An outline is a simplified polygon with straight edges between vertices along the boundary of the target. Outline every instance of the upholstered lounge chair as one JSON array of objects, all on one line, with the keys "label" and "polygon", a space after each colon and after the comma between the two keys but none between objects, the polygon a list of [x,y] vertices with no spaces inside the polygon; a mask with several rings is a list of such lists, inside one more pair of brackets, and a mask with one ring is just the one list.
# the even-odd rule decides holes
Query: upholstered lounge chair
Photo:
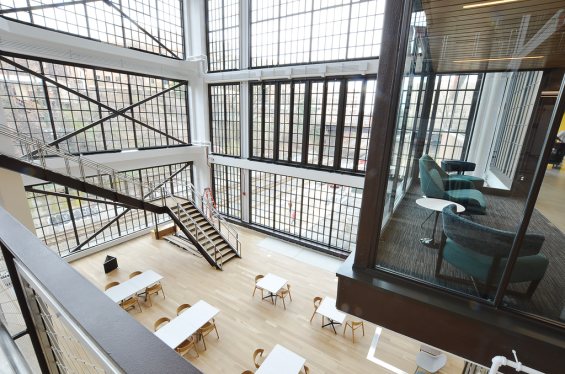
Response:
[{"label": "upholstered lounge chair", "polygon": [[[435,272],[437,278],[465,281],[457,278],[449,277],[440,274],[443,259],[458,269],[471,276],[473,283],[481,296],[487,298],[491,288],[500,282],[515,237],[515,233],[490,228],[468,220],[456,214],[456,208],[454,204],[443,208],[443,232]],[[537,234],[526,234],[510,278],[509,283],[531,282],[526,293],[521,295],[531,298],[548,267],[549,260],[539,252],[545,239],[543,235]],[[483,290],[479,286],[478,281],[484,284]]]},{"label": "upholstered lounge chair", "polygon": [[467,177],[465,176],[451,176],[441,169],[434,160],[434,159],[427,155],[423,155],[419,160],[420,174],[420,182],[423,193],[428,197],[452,201],[463,205],[466,209],[465,213],[471,215],[486,215],[486,203],[483,195],[480,191],[476,189],[472,181],[455,177]]}]

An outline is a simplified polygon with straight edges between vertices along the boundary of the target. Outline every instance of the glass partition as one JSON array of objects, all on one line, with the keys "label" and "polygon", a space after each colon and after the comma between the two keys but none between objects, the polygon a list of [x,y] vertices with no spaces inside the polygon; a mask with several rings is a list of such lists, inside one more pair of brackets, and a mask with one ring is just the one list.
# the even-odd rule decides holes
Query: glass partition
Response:
[{"label": "glass partition", "polygon": [[[552,129],[551,120],[565,67],[564,49],[555,47],[562,35],[562,7],[544,0],[544,9],[526,4],[518,10],[514,6],[500,2],[450,3],[446,0],[434,0],[423,3],[415,0],[413,9],[403,76],[400,89],[380,241],[376,257],[376,268],[391,271],[489,302],[494,301],[521,223],[536,171],[548,165],[540,165],[544,141]],[[565,143],[560,138],[549,141],[552,149],[549,168],[537,203],[523,242],[517,249],[519,253],[502,301],[502,305],[558,321],[565,321],[565,280],[559,270],[564,265],[565,227],[560,207],[565,201],[559,194],[565,184],[560,167],[565,150]],[[501,40],[496,47],[491,44],[492,39]],[[488,24],[494,20],[498,26],[492,29]],[[561,135],[565,142],[565,130]]]}]

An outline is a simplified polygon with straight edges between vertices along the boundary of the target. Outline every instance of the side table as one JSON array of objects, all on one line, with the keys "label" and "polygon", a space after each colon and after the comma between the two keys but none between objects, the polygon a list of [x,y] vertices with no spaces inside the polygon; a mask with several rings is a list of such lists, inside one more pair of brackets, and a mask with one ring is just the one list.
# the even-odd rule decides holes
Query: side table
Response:
[{"label": "side table", "polygon": [[[428,247],[433,248],[439,248],[439,243],[435,239],[435,231],[436,231],[439,214],[443,209],[445,207],[452,204],[456,204],[458,214],[466,210],[462,205],[446,200],[434,198],[421,198],[416,200],[417,204],[425,208],[435,211],[435,220],[431,238],[421,238],[419,242]],[[422,227],[425,222],[422,223]]]}]

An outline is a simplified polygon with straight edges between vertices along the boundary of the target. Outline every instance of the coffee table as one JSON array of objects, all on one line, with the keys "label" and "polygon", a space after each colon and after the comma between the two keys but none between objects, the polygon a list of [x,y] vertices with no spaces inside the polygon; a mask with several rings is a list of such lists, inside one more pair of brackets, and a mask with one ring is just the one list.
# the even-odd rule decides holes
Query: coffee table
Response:
[{"label": "coffee table", "polygon": [[[428,247],[433,248],[439,248],[439,243],[435,239],[435,231],[436,231],[439,214],[443,209],[445,207],[452,204],[455,204],[457,208],[457,213],[465,212],[465,208],[462,205],[446,200],[434,198],[422,198],[415,200],[417,204],[425,208],[435,211],[435,220],[431,238],[421,238],[420,243]],[[421,226],[427,221],[427,218]]]}]

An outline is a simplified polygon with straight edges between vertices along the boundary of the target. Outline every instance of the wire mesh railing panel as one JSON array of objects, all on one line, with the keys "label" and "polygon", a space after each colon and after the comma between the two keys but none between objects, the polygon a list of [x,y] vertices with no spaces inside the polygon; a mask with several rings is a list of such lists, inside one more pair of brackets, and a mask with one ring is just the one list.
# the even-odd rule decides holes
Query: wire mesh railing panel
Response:
[{"label": "wire mesh railing panel", "polygon": [[53,311],[37,294],[35,296],[45,328],[57,366],[61,373],[107,373],[89,353],[82,345],[81,343],[57,316],[57,312]]},{"label": "wire mesh railing panel", "polygon": [[[13,336],[26,330],[26,325],[21,312],[12,284],[3,256],[0,251],[0,318],[4,323],[7,328],[9,333]],[[35,352],[33,348],[28,334],[19,338],[15,341],[25,359],[34,372],[34,373],[41,373]]]}]

